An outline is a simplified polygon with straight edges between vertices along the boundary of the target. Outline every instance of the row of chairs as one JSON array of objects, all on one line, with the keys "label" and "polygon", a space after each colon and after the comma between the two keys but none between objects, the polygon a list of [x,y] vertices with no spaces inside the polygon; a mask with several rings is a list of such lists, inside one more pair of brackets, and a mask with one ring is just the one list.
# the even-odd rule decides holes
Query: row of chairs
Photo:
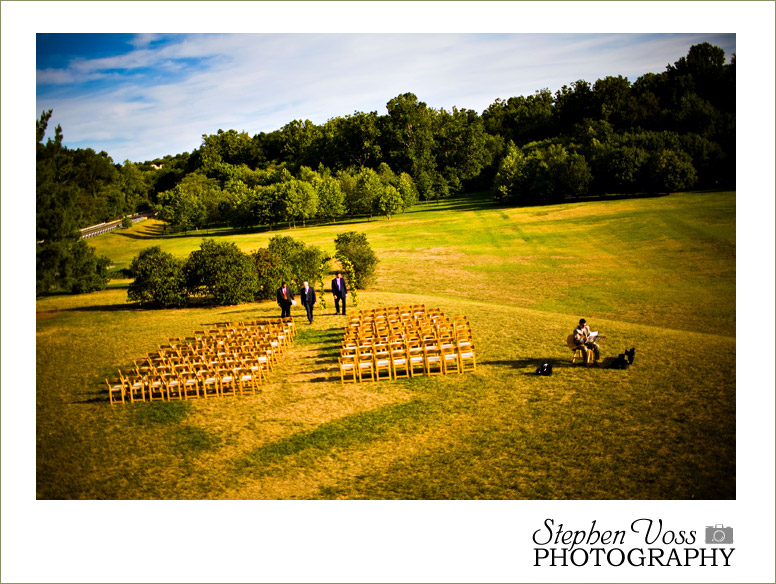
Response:
[{"label": "row of chairs", "polygon": [[[340,379],[342,383],[370,380],[391,379],[421,375],[441,375],[453,372],[476,371],[476,358],[470,324],[465,316],[447,317],[438,309],[427,309],[423,304],[404,307],[392,307],[362,312],[351,317],[344,335],[339,360]],[[383,319],[386,326],[374,326]]]},{"label": "row of chairs", "polygon": [[390,336],[417,334],[421,336],[432,334],[443,336],[452,336],[458,332],[466,332],[471,335],[470,325],[466,316],[457,316],[449,318],[435,308],[434,311],[417,312],[407,316],[400,316],[394,315],[393,319],[389,315],[385,320],[371,319],[365,319],[357,317],[350,321],[342,339],[355,339],[386,338]]},{"label": "row of chairs", "polygon": [[171,373],[164,373],[139,375],[119,369],[119,378],[105,379],[111,404],[140,401],[166,401],[238,395],[254,395],[262,377],[260,365],[253,366],[246,362],[241,367],[225,368],[184,369]]},{"label": "row of chairs", "polygon": [[295,334],[293,322],[276,320],[272,321],[256,321],[248,323],[221,323],[211,330],[195,331],[194,336],[168,338],[168,343],[158,346],[158,351],[149,354],[139,362],[133,360],[134,370],[119,370],[119,378],[106,379],[110,403],[124,402],[186,399],[255,394],[257,388],[285,352]]},{"label": "row of chairs", "polygon": [[474,345],[468,340],[462,340],[458,343],[444,340],[427,341],[395,339],[389,342],[375,341],[352,348],[343,348],[339,361],[341,383],[387,380],[420,376],[445,375],[452,372],[461,373],[468,371],[476,371],[476,358]]}]

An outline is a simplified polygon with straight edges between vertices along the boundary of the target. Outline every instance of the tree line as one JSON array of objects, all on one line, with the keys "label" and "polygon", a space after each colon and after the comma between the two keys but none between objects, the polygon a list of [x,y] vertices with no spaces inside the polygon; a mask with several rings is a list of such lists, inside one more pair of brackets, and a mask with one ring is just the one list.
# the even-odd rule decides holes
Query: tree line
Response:
[{"label": "tree line", "polygon": [[[61,143],[61,130],[44,146],[38,138],[39,190],[57,192],[72,221],[82,226],[153,208],[171,229],[184,231],[220,225],[243,229],[335,221],[347,216],[392,216],[419,201],[435,201],[467,191],[491,190],[494,200],[506,204],[557,202],[577,197],[610,193],[668,192],[696,188],[729,188],[735,186],[735,54],[727,64],[723,49],[703,42],[660,74],[649,73],[632,82],[622,76],[609,76],[591,83],[581,79],[553,93],[543,88],[532,95],[497,99],[480,114],[470,109],[433,109],[410,92],[389,99],[386,114],[359,112],[315,124],[308,120],[293,120],[277,130],[252,135],[232,129],[202,136],[201,146],[192,151],[140,163],[114,164],[106,152],[66,148]],[[37,125],[48,120],[52,112],[44,113]],[[41,179],[41,160],[47,168]]]},{"label": "tree line", "polygon": [[223,180],[197,172],[186,175],[174,188],[158,194],[157,217],[163,220],[175,231],[186,231],[220,225],[241,229],[265,226],[272,227],[285,222],[289,227],[304,226],[313,219],[332,223],[344,216],[391,216],[417,203],[418,195],[413,179],[406,173],[396,174],[383,162],[376,171],[368,167],[340,170],[335,174],[321,165],[315,171],[303,165],[295,176],[284,166],[253,170],[247,167],[227,166],[228,174]]},{"label": "tree line", "polygon": [[[325,303],[325,279],[331,257],[317,246],[307,245],[288,236],[271,237],[267,247],[248,253],[243,252],[232,242],[217,242],[213,239],[203,239],[199,249],[194,251],[185,259],[178,258],[156,246],[144,249],[135,257],[126,272],[133,280],[128,289],[128,299],[144,307],[183,307],[194,301],[200,304],[228,305],[275,298],[275,292],[284,282],[299,290],[305,280],[318,289],[321,303]],[[346,277],[352,289],[362,288],[371,282],[378,261],[364,234],[355,232],[343,232],[335,238],[335,256],[346,269]]]}]

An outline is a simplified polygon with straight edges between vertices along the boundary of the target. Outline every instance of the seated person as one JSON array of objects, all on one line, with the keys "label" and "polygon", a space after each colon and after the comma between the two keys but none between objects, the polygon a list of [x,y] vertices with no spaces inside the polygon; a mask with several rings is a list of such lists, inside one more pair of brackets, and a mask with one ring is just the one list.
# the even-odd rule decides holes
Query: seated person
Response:
[{"label": "seated person", "polygon": [[597,337],[597,333],[593,334],[587,324],[585,319],[580,319],[578,326],[574,330],[574,343],[582,349],[584,362],[587,362],[588,354],[588,350],[592,350],[594,354],[594,362],[598,362],[600,357],[600,351],[599,347],[595,341]]}]

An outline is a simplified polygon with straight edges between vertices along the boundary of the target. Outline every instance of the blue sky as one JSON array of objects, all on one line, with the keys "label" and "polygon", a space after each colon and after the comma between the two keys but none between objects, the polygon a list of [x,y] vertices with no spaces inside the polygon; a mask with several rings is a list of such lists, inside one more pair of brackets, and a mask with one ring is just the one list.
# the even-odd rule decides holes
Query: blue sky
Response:
[{"label": "blue sky", "polygon": [[502,34],[498,33],[370,34],[173,34],[37,33],[36,38],[36,111],[54,109],[53,124],[62,124],[66,145],[106,150],[116,162],[141,161],[197,148],[203,135],[230,128],[251,133],[276,130],[294,119],[309,119],[317,124],[358,111],[386,112],[385,103],[401,93],[412,92],[432,107],[449,109],[454,106],[482,111],[497,98],[529,94],[546,87],[553,92],[581,78],[591,82],[609,75],[623,75],[634,81],[646,72],[660,72],[686,54],[691,45],[708,41],[724,49],[728,59],[736,50],[736,34]]}]

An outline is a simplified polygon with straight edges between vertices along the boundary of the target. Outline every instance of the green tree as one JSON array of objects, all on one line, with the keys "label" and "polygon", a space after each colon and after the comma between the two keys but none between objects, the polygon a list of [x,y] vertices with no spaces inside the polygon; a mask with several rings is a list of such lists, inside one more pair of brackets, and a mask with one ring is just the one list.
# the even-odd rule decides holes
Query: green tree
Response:
[{"label": "green tree", "polygon": [[106,215],[111,218],[116,218],[138,212],[149,208],[149,200],[150,186],[146,180],[144,174],[135,164],[127,160],[118,169],[116,180],[104,187],[101,194],[106,196]]},{"label": "green tree", "polygon": [[522,194],[525,188],[525,172],[526,166],[525,155],[511,140],[507,146],[506,153],[499,166],[499,168],[494,180],[493,192],[495,201],[505,203],[511,203],[519,201]]},{"label": "green tree", "polygon": [[186,282],[183,270],[184,262],[176,258],[172,254],[162,251],[158,245],[141,250],[133,260],[130,266],[130,272],[134,278],[128,289],[128,300],[138,302],[142,306],[175,307],[186,306],[188,299],[186,288]]},{"label": "green tree", "polygon": [[375,168],[382,158],[382,153],[380,144],[381,134],[379,127],[380,119],[376,112],[355,112],[353,115],[331,119],[320,128],[320,146],[317,153],[321,161],[327,166],[335,170],[341,170],[352,166],[359,167],[365,166]]},{"label": "green tree", "polygon": [[270,300],[275,298],[275,292],[282,282],[287,280],[284,274],[284,267],[279,257],[266,248],[260,248],[252,253],[251,257],[257,272],[257,288],[255,294],[256,299],[263,300]]},{"label": "green tree", "polygon": [[512,141],[518,145],[549,138],[557,133],[557,126],[553,116],[554,102],[552,95],[548,89],[543,89],[532,95],[511,97],[506,100],[498,99],[483,112],[482,117],[485,129],[489,134],[501,136],[505,142]]},{"label": "green tree", "polygon": [[220,212],[227,220],[230,226],[245,229],[261,223],[261,204],[259,200],[259,194],[260,188],[251,188],[241,181],[233,180],[225,184],[223,191],[223,200],[220,206]]},{"label": "green tree", "polygon": [[219,129],[216,134],[202,136],[202,142],[200,148],[194,152],[188,168],[193,171],[201,169],[203,173],[212,178],[219,178],[226,166],[238,166],[252,161],[254,148],[252,140],[247,133],[230,130],[226,131]]},{"label": "green tree", "polygon": [[357,196],[356,192],[357,184],[357,178],[353,168],[349,168],[337,171],[336,178],[339,183],[343,196],[343,202],[345,213],[351,215],[355,214],[353,210],[356,206]]},{"label": "green tree", "polygon": [[590,83],[584,80],[579,80],[572,83],[570,87],[565,85],[555,93],[553,114],[559,129],[569,128],[587,118],[596,119],[597,104]]},{"label": "green tree", "polygon": [[171,190],[160,193],[158,197],[158,202],[155,207],[159,218],[169,223],[173,230],[187,232],[193,229],[197,229],[207,224],[207,218],[205,202],[207,191],[218,187],[202,175],[195,173],[188,176]]},{"label": "green tree", "polygon": [[414,179],[421,197],[425,200],[440,197],[439,181],[434,154],[434,111],[412,93],[404,93],[390,100],[387,105],[388,116],[383,124],[382,137],[387,146],[388,161],[393,171],[409,173]]},{"label": "green tree", "polygon": [[345,259],[353,266],[353,274],[350,281],[354,288],[363,288],[372,282],[378,260],[367,240],[366,234],[352,231],[338,234],[335,239],[336,258],[344,265]]},{"label": "green tree", "polygon": [[530,143],[519,150],[513,143],[508,144],[507,151],[494,181],[494,199],[504,203],[542,202],[558,202],[570,197],[576,197],[586,192],[592,180],[592,174],[585,159],[581,154],[570,152],[562,145],[549,142]]},{"label": "green tree", "polygon": [[473,110],[463,110],[453,107],[450,113],[443,109],[438,112],[435,119],[435,138],[434,151],[436,168],[443,177],[451,192],[456,193],[463,189],[463,182],[475,178],[492,160],[492,154],[487,147],[488,140],[482,118]]},{"label": "green tree", "polygon": [[232,305],[253,300],[258,289],[258,278],[255,264],[249,255],[240,251],[233,242],[216,243],[213,239],[205,239],[198,250],[191,253],[184,265],[184,272],[188,294],[209,296],[216,305]]},{"label": "green tree", "polygon": [[559,202],[567,198],[578,196],[586,192],[592,179],[592,175],[584,156],[567,150],[563,145],[549,142],[527,144],[523,149],[526,153],[526,170],[524,175],[528,200],[535,202]]},{"label": "green tree", "polygon": [[355,188],[351,193],[351,197],[345,201],[351,215],[367,215],[371,218],[373,215],[376,203],[382,193],[384,187],[377,173],[373,170],[369,168],[361,168],[356,177]]},{"label": "green tree", "polygon": [[414,205],[418,202],[418,191],[411,176],[406,173],[401,173],[396,179],[394,185],[402,198],[403,203],[402,207],[402,211],[406,210]]},{"label": "green tree", "polygon": [[396,213],[403,211],[404,207],[404,201],[398,190],[390,184],[384,186],[381,192],[375,201],[374,213],[385,216],[389,219]]},{"label": "green tree", "polygon": [[622,192],[629,193],[641,190],[643,169],[649,158],[647,151],[642,148],[633,146],[612,144],[603,148],[597,159],[595,176],[598,180],[598,187],[601,192]]},{"label": "green tree", "polygon": [[597,80],[593,85],[593,100],[596,110],[596,118],[610,122],[615,128],[626,129],[632,127],[635,122],[636,99],[632,96],[630,81],[621,75],[616,77],[610,76]]},{"label": "green tree", "polygon": [[305,246],[303,242],[296,240],[289,236],[282,236],[278,235],[271,238],[268,244],[267,251],[276,259],[277,275],[278,280],[274,285],[275,290],[284,281],[290,284],[294,283],[296,276],[296,262],[297,258],[301,253]]},{"label": "green tree", "polygon": [[342,216],[345,211],[345,201],[344,194],[340,185],[340,181],[331,176],[324,176],[317,179],[313,182],[313,186],[317,192],[319,204],[319,214],[324,219],[336,222],[336,219]]},{"label": "green tree", "polygon": [[280,184],[280,192],[286,206],[286,220],[295,227],[297,220],[301,220],[303,225],[306,226],[306,220],[316,217],[318,212],[318,195],[315,189],[307,182],[295,179],[292,179],[288,181]]},{"label": "green tree", "polygon": [[67,150],[72,162],[70,181],[78,189],[79,197],[78,203],[82,210],[85,220],[88,225],[115,219],[123,214],[127,208],[123,195],[118,187],[119,179],[119,174],[110,156],[104,151],[97,153],[92,148]]},{"label": "green tree", "polygon": [[684,152],[665,149],[654,154],[648,163],[651,183],[656,191],[665,192],[674,192],[684,190],[693,186],[698,178],[689,156]]},{"label": "green tree", "polygon": [[88,292],[105,288],[109,279],[107,272],[110,261],[107,257],[97,257],[93,249],[82,240],[78,226],[83,217],[79,204],[79,187],[72,181],[73,161],[68,151],[62,144],[62,127],[57,126],[54,140],[50,139],[44,144],[43,140],[53,110],[43,112],[36,126],[36,294],[44,294],[58,289],[71,293]]},{"label": "green tree", "polygon": [[317,161],[316,145],[320,136],[320,129],[309,120],[295,120],[285,125],[281,130],[282,150],[283,160],[290,163],[296,167],[303,165],[315,165]]}]

